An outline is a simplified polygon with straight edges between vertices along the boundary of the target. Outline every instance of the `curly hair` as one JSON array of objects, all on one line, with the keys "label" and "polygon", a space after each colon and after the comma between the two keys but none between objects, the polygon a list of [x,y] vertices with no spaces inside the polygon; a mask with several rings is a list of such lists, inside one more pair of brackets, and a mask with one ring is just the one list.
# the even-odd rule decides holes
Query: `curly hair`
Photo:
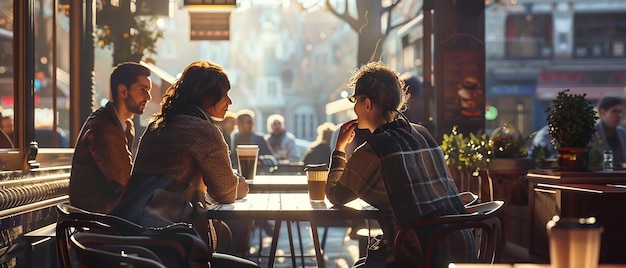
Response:
[{"label": "curly hair", "polygon": [[388,111],[406,111],[407,91],[404,81],[400,79],[398,74],[393,70],[380,61],[376,61],[365,64],[355,71],[353,76],[350,78],[348,86],[354,90],[353,96],[367,96],[376,106],[380,107],[383,117],[387,118]]},{"label": "curly hair", "polygon": [[158,128],[166,123],[167,119],[171,116],[183,113],[188,107],[193,106],[201,107],[208,101],[209,107],[218,103],[227,93],[230,88],[230,82],[222,66],[205,60],[199,60],[188,65],[183,72],[182,76],[172,85],[168,88],[162,99],[160,112],[154,115],[152,119],[155,128]]}]

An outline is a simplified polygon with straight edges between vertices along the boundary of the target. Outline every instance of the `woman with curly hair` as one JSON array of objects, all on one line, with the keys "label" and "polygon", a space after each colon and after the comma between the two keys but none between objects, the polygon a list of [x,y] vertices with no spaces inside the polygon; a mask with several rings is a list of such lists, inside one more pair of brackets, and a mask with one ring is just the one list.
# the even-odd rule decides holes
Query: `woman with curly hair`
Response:
[{"label": "woman with curly hair", "polygon": [[[244,197],[249,191],[244,179],[233,173],[228,152],[228,147],[214,119],[223,119],[232,102],[228,94],[230,87],[229,79],[221,66],[208,61],[200,60],[188,65],[179,80],[168,89],[162,99],[160,112],[154,115],[140,141],[131,178],[126,187],[125,192],[112,214],[122,217],[146,227],[160,227],[179,222],[191,223],[194,228],[206,242],[211,254],[216,247],[216,237],[214,228],[207,218],[207,207],[215,203],[232,203],[238,198]],[[257,266],[253,262],[230,256],[226,256],[236,263],[229,263],[228,267],[238,267],[237,263],[244,267]],[[212,265],[216,265],[220,260],[219,256],[209,254]]]}]

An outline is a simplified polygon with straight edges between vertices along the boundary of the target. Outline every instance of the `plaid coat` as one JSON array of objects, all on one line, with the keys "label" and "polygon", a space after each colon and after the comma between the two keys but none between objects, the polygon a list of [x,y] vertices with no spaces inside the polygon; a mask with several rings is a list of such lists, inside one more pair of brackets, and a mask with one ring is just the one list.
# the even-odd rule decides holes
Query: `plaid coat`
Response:
[{"label": "plaid coat", "polygon": [[[444,215],[464,213],[465,209],[458,195],[458,191],[448,172],[442,151],[428,131],[422,126],[408,123],[401,118],[379,127],[353,154],[348,162],[343,152],[334,152],[326,189],[329,200],[335,204],[344,204],[356,198],[360,198],[379,209],[381,213],[379,221],[384,233],[383,240],[388,250],[387,263],[393,263],[393,242],[399,226],[412,220],[423,218],[432,218]],[[466,231],[456,243],[471,246],[471,236]],[[417,236],[423,241],[431,231],[427,230],[419,230]],[[413,243],[417,250],[412,252],[419,252],[420,242],[414,239]]]}]

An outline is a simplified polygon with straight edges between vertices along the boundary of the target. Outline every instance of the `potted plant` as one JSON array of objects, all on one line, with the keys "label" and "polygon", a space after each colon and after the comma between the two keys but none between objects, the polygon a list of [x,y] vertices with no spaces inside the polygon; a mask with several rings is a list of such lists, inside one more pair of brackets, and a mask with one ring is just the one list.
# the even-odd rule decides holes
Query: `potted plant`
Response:
[{"label": "potted plant", "polygon": [[476,177],[480,168],[486,167],[488,160],[492,153],[490,142],[485,133],[469,133],[467,136],[458,131],[458,127],[454,126],[450,134],[444,134],[443,137],[441,147],[444,153],[446,163],[457,186],[460,191],[471,191],[471,177]]},{"label": "potted plant", "polygon": [[558,93],[556,98],[552,101],[552,105],[546,109],[549,133],[552,137],[552,143],[556,146],[558,154],[559,169],[567,171],[587,171],[589,164],[589,150],[588,145],[596,131],[594,126],[598,117],[590,101],[586,100],[586,94],[569,94],[569,88]]},{"label": "potted plant", "polygon": [[527,143],[528,143],[531,137],[525,137],[515,128],[508,122],[501,127],[496,128],[490,136],[491,145],[493,149],[493,155],[490,160],[489,169],[493,171],[496,170],[527,170],[533,168],[534,164],[531,158],[528,157]]}]

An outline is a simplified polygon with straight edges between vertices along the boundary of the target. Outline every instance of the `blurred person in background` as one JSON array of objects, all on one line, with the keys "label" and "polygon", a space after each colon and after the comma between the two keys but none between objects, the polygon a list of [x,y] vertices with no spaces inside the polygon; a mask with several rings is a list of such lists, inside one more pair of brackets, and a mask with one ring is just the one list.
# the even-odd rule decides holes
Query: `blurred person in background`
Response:
[{"label": "blurred person in background", "polygon": [[408,73],[403,73],[400,77],[406,85],[407,91],[407,109],[404,113],[411,123],[421,123],[425,121],[423,108],[422,93],[422,84],[420,80],[416,77]]},{"label": "blurred person in background", "polygon": [[219,126],[225,141],[231,151],[233,150],[231,141],[231,137],[235,129],[236,123],[236,119],[237,115],[231,111],[227,111],[225,115],[223,120],[219,121],[216,120],[217,125]]},{"label": "blurred person in background", "polygon": [[14,130],[13,118],[10,116],[2,116],[2,131],[9,137],[13,144],[15,143]]},{"label": "blurred person in background", "polygon": [[328,122],[326,122],[319,125],[317,129],[317,135],[316,139],[307,150],[304,154],[301,161],[302,161],[304,165],[313,164],[329,164],[331,152],[330,141],[334,132],[336,128],[335,124]]},{"label": "blurred person in background", "polygon": [[599,114],[599,119],[596,123],[595,127],[598,135],[593,136],[591,143],[591,148],[600,148],[600,152],[609,150],[613,152],[613,162],[616,167],[620,167],[624,162],[626,154],[626,130],[620,124],[622,119],[623,109],[623,99],[612,96],[605,96],[598,101],[597,106]]},{"label": "blurred person in background", "polygon": [[270,148],[279,162],[300,162],[300,157],[296,147],[295,136],[286,130],[285,120],[283,116],[279,114],[271,114],[267,120],[267,128],[269,133],[265,135],[265,139],[270,146]]},{"label": "blurred person in background", "polygon": [[[14,139],[13,126],[13,120],[12,118],[8,116],[3,116],[0,112],[0,116],[2,119],[2,128],[0,132],[0,148],[14,148],[14,143],[15,143]],[[1,106],[0,110],[2,110]]]},{"label": "blurred person in background", "polygon": [[265,163],[265,161],[270,161],[272,166],[277,162],[274,156],[262,134],[259,134],[254,131],[254,124],[255,114],[252,110],[246,109],[236,112],[236,119],[237,129],[232,136],[232,146],[230,154],[231,159],[234,169],[238,168],[237,154],[236,149],[237,145],[259,145],[259,164],[266,165],[270,165],[270,163]]},{"label": "blurred person in background", "polygon": [[[254,130],[255,113],[249,109],[242,109],[236,113],[236,119],[237,129],[232,136],[232,146],[230,154],[233,168],[238,169],[238,156],[236,151],[237,145],[258,145],[259,148],[257,168],[257,173],[263,172],[270,173],[270,169],[277,165],[278,163],[262,134],[256,133]],[[267,221],[256,221],[228,220],[227,223],[234,232],[241,232],[238,230],[245,230],[247,234],[240,237],[241,239],[234,239],[231,252],[242,256],[247,252],[252,226],[255,223],[262,228],[268,235],[272,234],[273,228],[272,224]]]}]

